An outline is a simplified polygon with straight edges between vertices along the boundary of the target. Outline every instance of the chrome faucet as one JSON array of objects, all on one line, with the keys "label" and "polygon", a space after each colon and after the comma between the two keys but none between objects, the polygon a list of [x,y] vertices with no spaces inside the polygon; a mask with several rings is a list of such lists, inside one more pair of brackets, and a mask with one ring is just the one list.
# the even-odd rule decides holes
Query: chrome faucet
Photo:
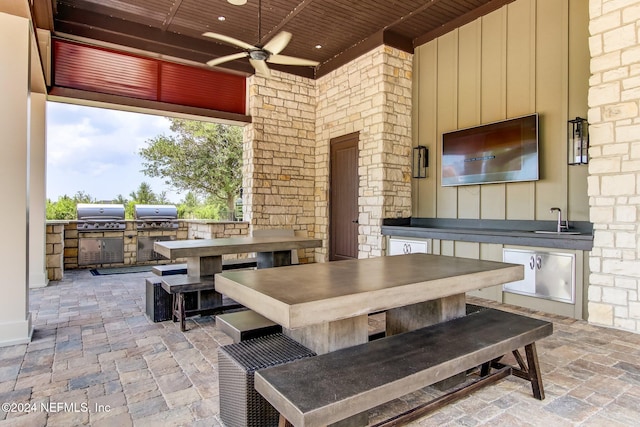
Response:
[{"label": "chrome faucet", "polygon": [[551,214],[552,213],[557,211],[558,215],[557,224],[557,232],[559,233],[563,231],[564,230],[568,230],[569,226],[568,227],[568,222],[567,220],[563,221],[565,222],[563,225],[562,216],[562,212],[560,208],[556,207],[552,207],[550,210]]}]

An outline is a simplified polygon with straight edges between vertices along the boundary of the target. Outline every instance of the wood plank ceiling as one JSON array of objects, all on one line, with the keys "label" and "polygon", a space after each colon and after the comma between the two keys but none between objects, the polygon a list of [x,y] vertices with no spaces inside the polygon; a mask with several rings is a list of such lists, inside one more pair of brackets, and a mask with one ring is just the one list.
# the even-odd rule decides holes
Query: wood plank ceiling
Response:
[{"label": "wood plank ceiling", "polygon": [[[205,66],[206,61],[242,51],[236,47],[202,36],[203,32],[210,31],[223,34],[260,47],[281,31],[288,31],[294,35],[282,54],[314,60],[321,64],[316,67],[289,66],[269,64],[271,68],[316,79],[383,43],[410,52],[417,46],[505,5],[514,0],[249,0],[242,6],[232,5],[226,0],[33,0],[33,14],[37,27],[51,31],[54,37],[83,41],[96,45],[120,48],[189,64]],[[250,74],[254,72],[247,59],[243,58],[216,66],[221,70]]]}]

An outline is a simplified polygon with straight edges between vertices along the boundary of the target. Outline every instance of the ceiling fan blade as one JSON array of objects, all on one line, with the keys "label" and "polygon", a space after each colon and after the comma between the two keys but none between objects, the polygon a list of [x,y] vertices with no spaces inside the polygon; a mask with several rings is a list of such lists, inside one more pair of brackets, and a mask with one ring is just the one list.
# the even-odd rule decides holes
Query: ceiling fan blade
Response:
[{"label": "ceiling fan blade", "polygon": [[249,61],[256,71],[256,74],[266,78],[270,78],[271,74],[270,70],[265,61],[259,60],[250,59]]},{"label": "ceiling fan blade", "polygon": [[248,52],[240,52],[240,53],[224,56],[217,58],[211,60],[206,63],[207,65],[212,67],[217,65],[237,59],[243,58],[248,56]]},{"label": "ceiling fan blade", "polygon": [[268,42],[264,45],[264,49],[271,53],[271,54],[276,55],[282,51],[288,44],[293,34],[283,31],[279,33]]},{"label": "ceiling fan blade", "polygon": [[255,49],[256,47],[252,45],[237,39],[221,34],[210,32],[206,32],[201,35],[208,37],[231,44],[244,49]]},{"label": "ceiling fan blade", "polygon": [[290,56],[282,55],[271,55],[267,60],[267,62],[276,64],[285,65],[311,66],[315,66],[320,65],[318,61],[309,60]]}]

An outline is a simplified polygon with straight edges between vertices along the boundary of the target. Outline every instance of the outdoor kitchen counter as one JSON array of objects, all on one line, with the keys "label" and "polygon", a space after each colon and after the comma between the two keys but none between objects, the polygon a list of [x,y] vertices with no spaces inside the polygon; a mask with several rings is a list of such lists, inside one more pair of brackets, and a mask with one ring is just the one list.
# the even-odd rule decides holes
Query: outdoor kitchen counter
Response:
[{"label": "outdoor kitchen counter", "polygon": [[[446,240],[514,245],[590,251],[593,245],[593,235],[590,223],[582,222],[570,222],[571,230],[580,234],[560,233],[549,233],[557,226],[555,221],[486,220],[423,219],[403,219],[399,220],[385,220],[382,230],[383,235],[398,237],[426,238]],[[546,233],[540,233],[535,231],[546,231]]]}]

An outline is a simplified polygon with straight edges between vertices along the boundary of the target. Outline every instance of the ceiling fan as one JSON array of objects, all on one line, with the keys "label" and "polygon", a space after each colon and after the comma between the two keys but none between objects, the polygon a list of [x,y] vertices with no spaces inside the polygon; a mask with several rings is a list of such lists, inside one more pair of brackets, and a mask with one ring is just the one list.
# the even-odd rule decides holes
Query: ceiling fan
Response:
[{"label": "ceiling fan", "polygon": [[[226,35],[210,32],[203,33],[203,36],[209,37],[244,49],[244,52],[228,55],[213,59],[206,63],[210,66],[215,66],[230,61],[247,57],[258,75],[269,78],[271,75],[267,63],[284,65],[305,66],[318,66],[319,62],[311,60],[283,55],[279,54],[288,44],[293,34],[285,31],[281,31],[263,46],[250,44]],[[258,40],[261,40],[261,2],[260,0],[258,22],[259,20],[259,35]]]}]

